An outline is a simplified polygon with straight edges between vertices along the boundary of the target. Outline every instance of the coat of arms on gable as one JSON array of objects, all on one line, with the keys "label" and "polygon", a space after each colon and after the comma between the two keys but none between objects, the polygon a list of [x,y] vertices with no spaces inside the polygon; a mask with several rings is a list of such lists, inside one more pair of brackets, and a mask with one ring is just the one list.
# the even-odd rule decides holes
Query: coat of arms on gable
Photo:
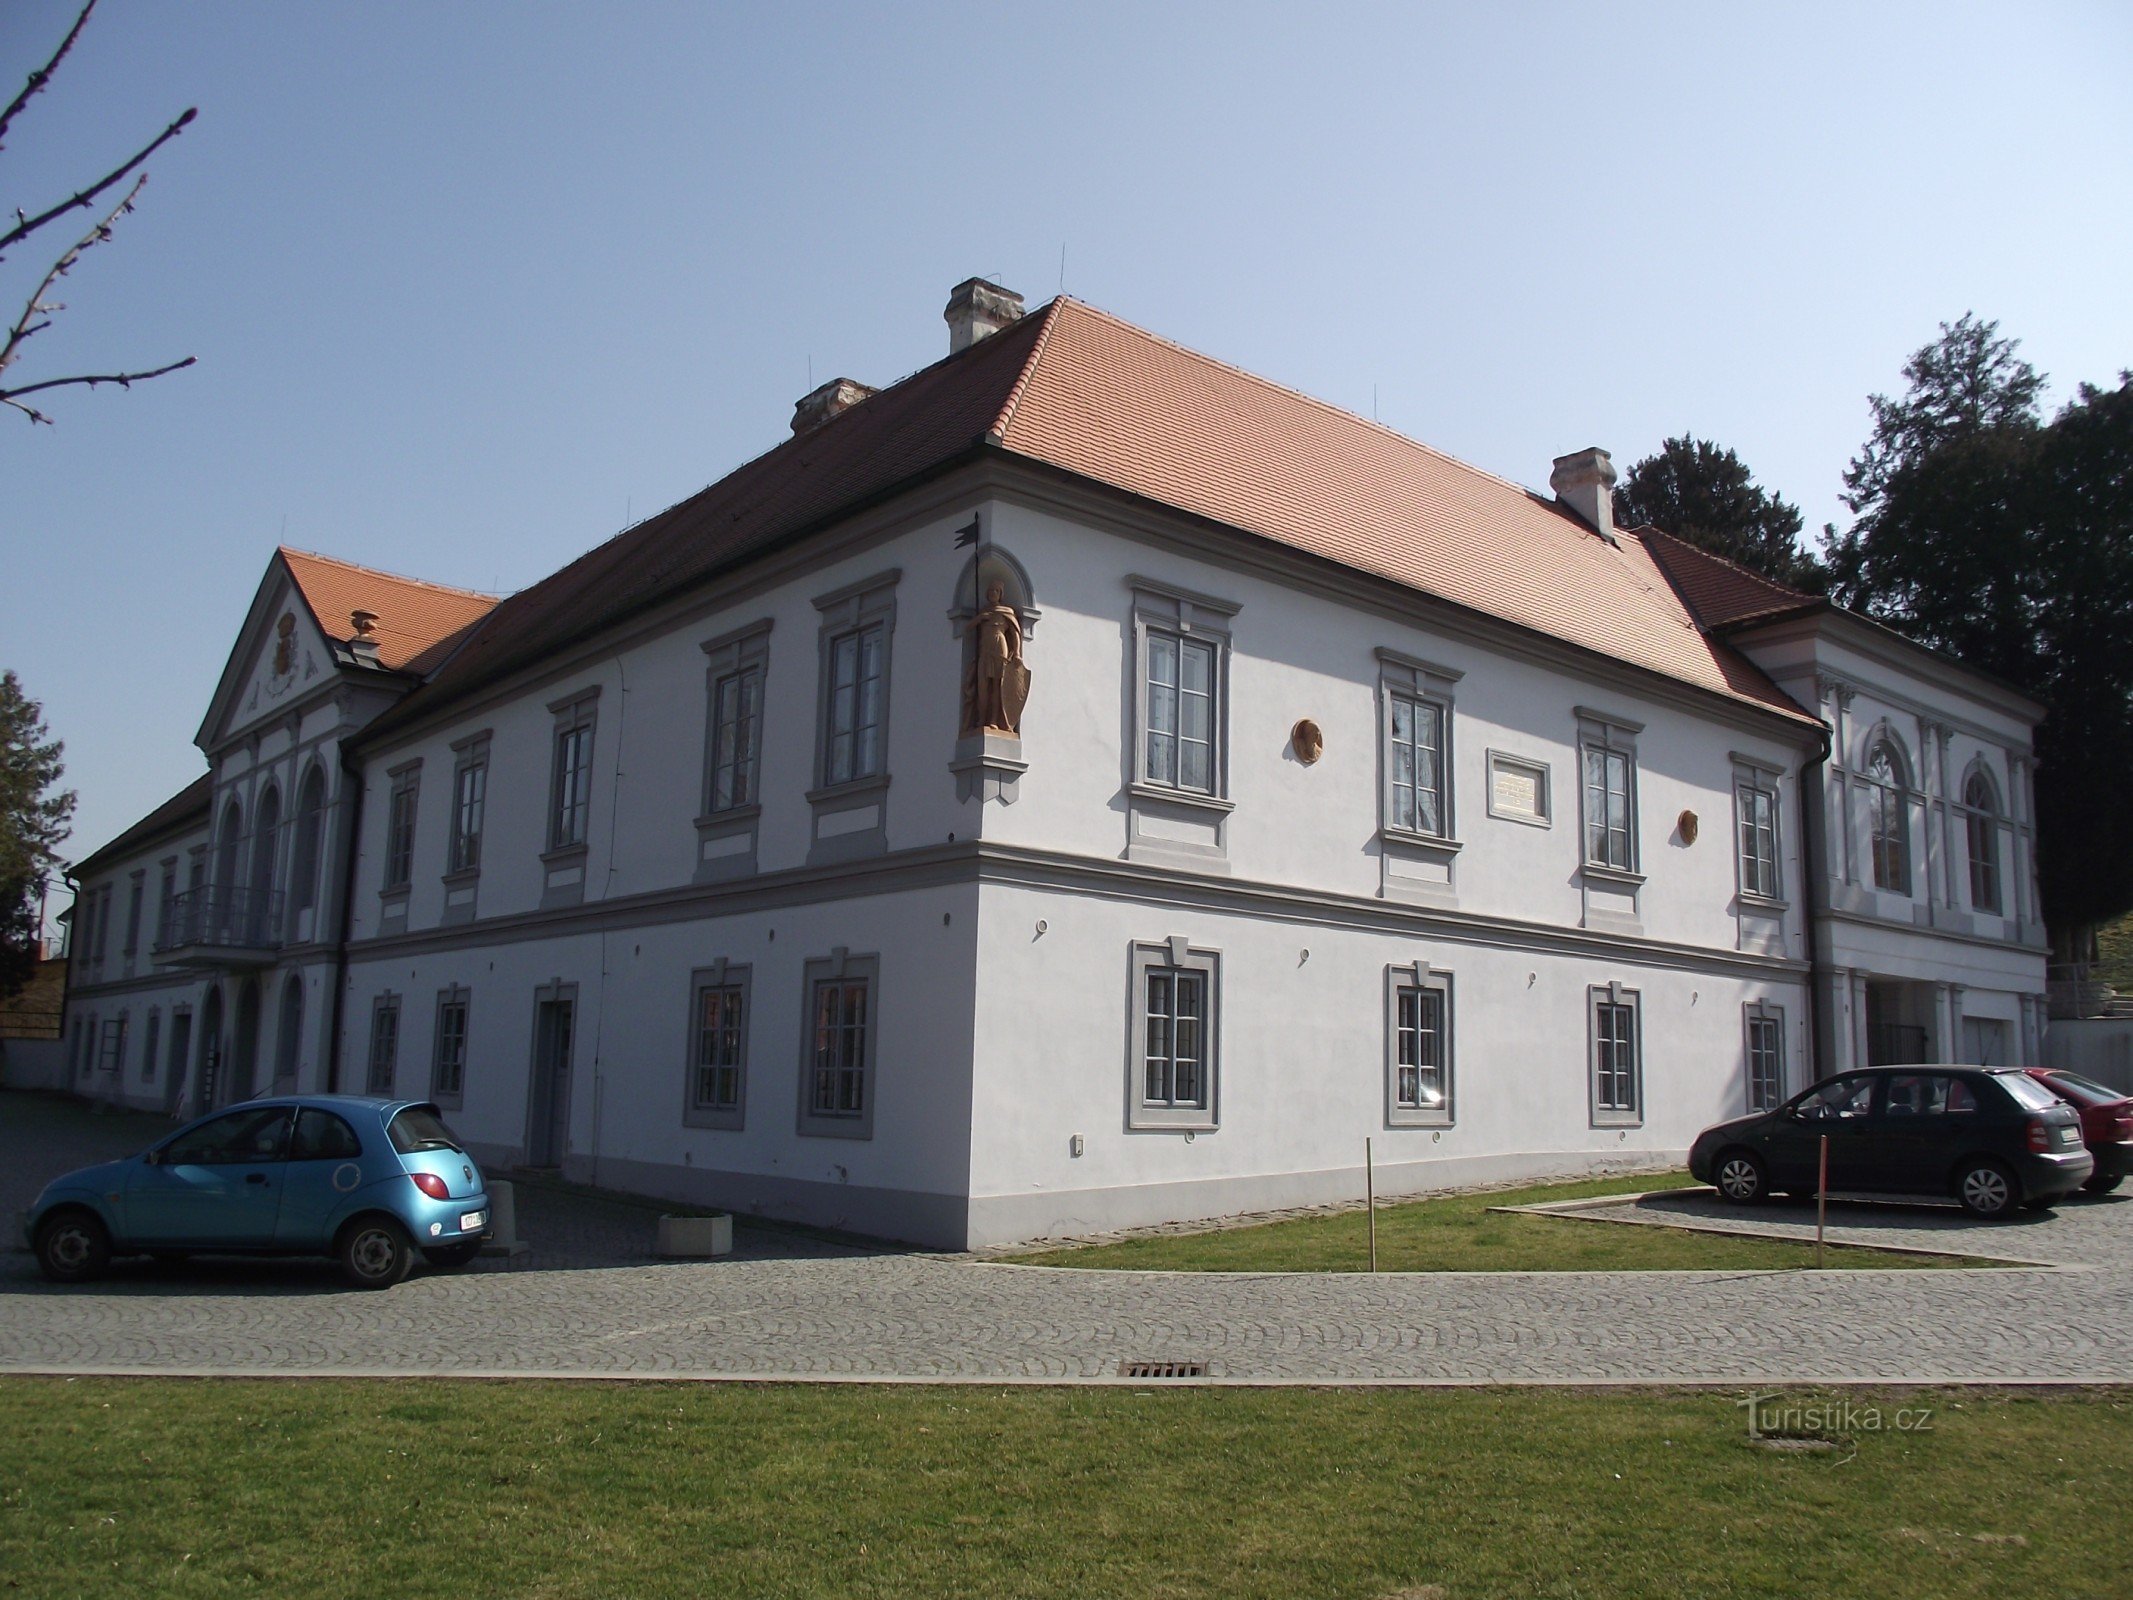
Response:
[{"label": "coat of arms on gable", "polygon": [[281,687],[292,674],[296,663],[295,624],[293,613],[284,611],[275,625],[276,640],[271,663],[271,672],[275,687]]}]

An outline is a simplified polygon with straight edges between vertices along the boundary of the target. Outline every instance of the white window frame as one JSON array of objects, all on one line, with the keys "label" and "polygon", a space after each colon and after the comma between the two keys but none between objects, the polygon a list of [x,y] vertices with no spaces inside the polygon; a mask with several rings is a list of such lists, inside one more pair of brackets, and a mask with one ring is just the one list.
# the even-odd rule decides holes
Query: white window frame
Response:
[{"label": "white window frame", "polygon": [[[1131,947],[1130,970],[1127,1105],[1129,1130],[1203,1133],[1219,1127],[1221,1038],[1220,1013],[1220,951],[1195,947],[1182,935],[1155,942],[1137,943]],[[1173,1076],[1168,1097],[1151,1097],[1148,1092],[1151,978],[1171,978],[1170,1018],[1178,1016],[1176,997],[1183,982],[1196,987],[1201,997],[1196,1093],[1180,1098]],[[1167,1052],[1157,1057],[1174,1065],[1179,1057],[1174,1019]]]},{"label": "white window frame", "polygon": [[[1749,1113],[1769,1111],[1782,1104],[1786,1096],[1789,1076],[1783,1010],[1759,1000],[1743,1005],[1743,1037],[1746,1102]],[[1768,1094],[1758,1094],[1767,1082]]]},{"label": "white window frame", "polygon": [[[471,1014],[471,991],[463,985],[452,985],[438,992],[434,1022],[429,1098],[443,1108],[463,1107],[466,1069],[470,1054]],[[457,1017],[456,1061],[447,1047],[453,1042],[447,1026],[455,1012]],[[449,1066],[456,1073],[448,1087],[444,1076]]]},{"label": "white window frame", "polygon": [[[1963,815],[1968,871],[1968,896],[1971,909],[1981,915],[2004,916],[2005,900],[1999,852],[2002,813],[1997,786],[1981,763],[1976,763],[1965,774],[1960,809]],[[1971,797],[1979,785],[1983,788],[1987,804],[1980,806]]]},{"label": "white window frame", "polygon": [[[1456,1088],[1452,974],[1431,968],[1425,960],[1386,967],[1386,1054],[1385,1121],[1388,1127],[1448,1127],[1456,1121]],[[1406,1047],[1411,1038],[1419,1045],[1422,1036],[1409,1023],[1410,999],[1419,1013],[1417,1023],[1430,1011],[1435,1012],[1436,1068],[1441,1081],[1442,1104],[1433,1106],[1405,1094],[1407,1076],[1412,1072],[1419,1086],[1425,1068],[1419,1049],[1410,1053]],[[1404,1058],[1411,1053],[1418,1057],[1412,1062]]]},{"label": "white window frame", "polygon": [[[1872,738],[1859,780],[1866,790],[1870,881],[1878,891],[1909,897],[1912,893],[1910,802],[1911,788],[1909,765],[1903,750],[1892,733],[1883,728]],[[1876,775],[1876,761],[1886,752],[1890,782]],[[1893,869],[1894,882],[1885,880],[1884,868]]]},{"label": "white window frame", "polygon": [[[854,955],[841,946],[825,958],[810,959],[804,965],[801,1016],[802,1030],[797,1131],[804,1136],[871,1139],[880,1086],[878,1047],[881,1000],[879,954]],[[858,1062],[855,1068],[833,1050],[825,1060],[819,1047],[816,1013],[824,990],[835,987],[859,991],[864,997],[864,1015],[858,1023],[839,1023],[843,1045],[856,1047]],[[856,1078],[858,1107],[839,1106],[838,1077],[847,1073]],[[826,1106],[818,1092],[820,1074],[826,1070],[833,1074]]]},{"label": "white window frame", "polygon": [[[1588,989],[1588,1078],[1591,1125],[1596,1128],[1641,1127],[1644,1114],[1641,994],[1617,982]],[[1625,1068],[1619,1056],[1626,1048],[1629,1058]],[[1625,1104],[1620,1094],[1625,1079],[1628,1093]]]},{"label": "white window frame", "polygon": [[[753,1021],[751,965],[720,960],[691,972],[690,1011],[686,1029],[682,1122],[687,1127],[740,1132],[745,1126],[748,1083],[749,1038]],[[705,1061],[705,1000],[715,994],[737,1014],[730,1024],[721,1021],[720,1034],[731,1033],[731,1060]],[[733,1072],[734,1094],[730,1104],[706,1101],[701,1095],[702,1075],[707,1069]]]}]

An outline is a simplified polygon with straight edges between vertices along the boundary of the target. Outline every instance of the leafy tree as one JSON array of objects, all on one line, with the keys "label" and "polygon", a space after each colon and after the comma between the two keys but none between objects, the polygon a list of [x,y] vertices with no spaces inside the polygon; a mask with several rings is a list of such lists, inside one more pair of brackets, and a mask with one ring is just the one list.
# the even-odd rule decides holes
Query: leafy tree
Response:
[{"label": "leafy tree", "polygon": [[[197,108],[189,108],[147,145],[92,184],[34,214],[17,208],[15,225],[0,232],[0,257],[46,226],[78,210],[89,210],[130,175],[138,174],[116,202],[95,221],[88,232],[61,253],[44,272],[18,315],[0,338],[0,404],[21,411],[33,424],[53,420],[25,401],[24,396],[67,386],[115,383],[122,387],[194,364],[193,356],[149,370],[75,375],[9,385],[5,376],[32,337],[50,327],[55,314],[66,307],[50,297],[59,280],[68,274],[86,251],[110,239],[117,220],[131,211],[148,177],[142,163],[195,119]],[[0,112],[0,142],[29,101],[47,86],[96,7],[97,0],[87,0],[71,28],[44,66],[31,72],[22,90]]]},{"label": "leafy tree", "polygon": [[1803,521],[1798,508],[1756,484],[1748,467],[1733,450],[1685,435],[1666,439],[1660,451],[1633,464],[1613,497],[1616,521],[1626,526],[1651,525],[1773,579],[1812,592],[1820,592],[1824,582],[1819,562],[1798,543]]},{"label": "leafy tree", "polygon": [[76,798],[72,791],[51,792],[62,772],[62,744],[49,740],[40,705],[25,696],[14,671],[0,673],[0,999],[18,993],[34,971],[41,928],[37,926],[43,890],[58,846],[67,836]]},{"label": "leafy tree", "polygon": [[2062,949],[2081,946],[2089,927],[2133,906],[2133,834],[2121,820],[2133,788],[2133,373],[2109,390],[2088,386],[2046,426],[2037,415],[2043,381],[1991,324],[1966,316],[1906,365],[1912,391],[1899,403],[1875,396],[1876,433],[1846,476],[1858,522],[1831,550],[1839,598],[1919,641],[2020,686],[2049,708],[2036,737],[2039,870],[2046,916]]}]

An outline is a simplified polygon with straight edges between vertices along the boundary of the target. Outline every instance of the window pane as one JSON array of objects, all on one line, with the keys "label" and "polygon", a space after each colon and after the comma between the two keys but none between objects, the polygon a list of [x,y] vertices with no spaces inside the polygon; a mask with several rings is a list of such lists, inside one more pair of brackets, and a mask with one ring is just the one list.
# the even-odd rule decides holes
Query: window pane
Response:
[{"label": "window pane", "polygon": [[1183,742],[1179,750],[1179,769],[1177,781],[1179,788],[1212,793],[1212,747],[1205,742]]}]

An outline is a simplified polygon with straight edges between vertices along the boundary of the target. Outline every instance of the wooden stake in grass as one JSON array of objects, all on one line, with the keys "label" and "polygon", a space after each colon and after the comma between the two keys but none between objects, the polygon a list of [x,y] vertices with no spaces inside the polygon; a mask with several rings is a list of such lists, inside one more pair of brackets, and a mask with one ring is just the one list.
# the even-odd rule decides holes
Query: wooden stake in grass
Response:
[{"label": "wooden stake in grass", "polygon": [[1824,1237],[1826,1225],[1826,1208],[1828,1185],[1828,1170],[1829,1138],[1825,1133],[1819,1139],[1819,1166],[1817,1202],[1816,1269],[1821,1270],[1824,1265]]},{"label": "wooden stake in grass", "polygon": [[1377,1270],[1377,1223],[1374,1201],[1374,1170],[1371,1138],[1366,1137],[1366,1211],[1368,1219],[1369,1257],[1369,1271],[1374,1275]]}]

